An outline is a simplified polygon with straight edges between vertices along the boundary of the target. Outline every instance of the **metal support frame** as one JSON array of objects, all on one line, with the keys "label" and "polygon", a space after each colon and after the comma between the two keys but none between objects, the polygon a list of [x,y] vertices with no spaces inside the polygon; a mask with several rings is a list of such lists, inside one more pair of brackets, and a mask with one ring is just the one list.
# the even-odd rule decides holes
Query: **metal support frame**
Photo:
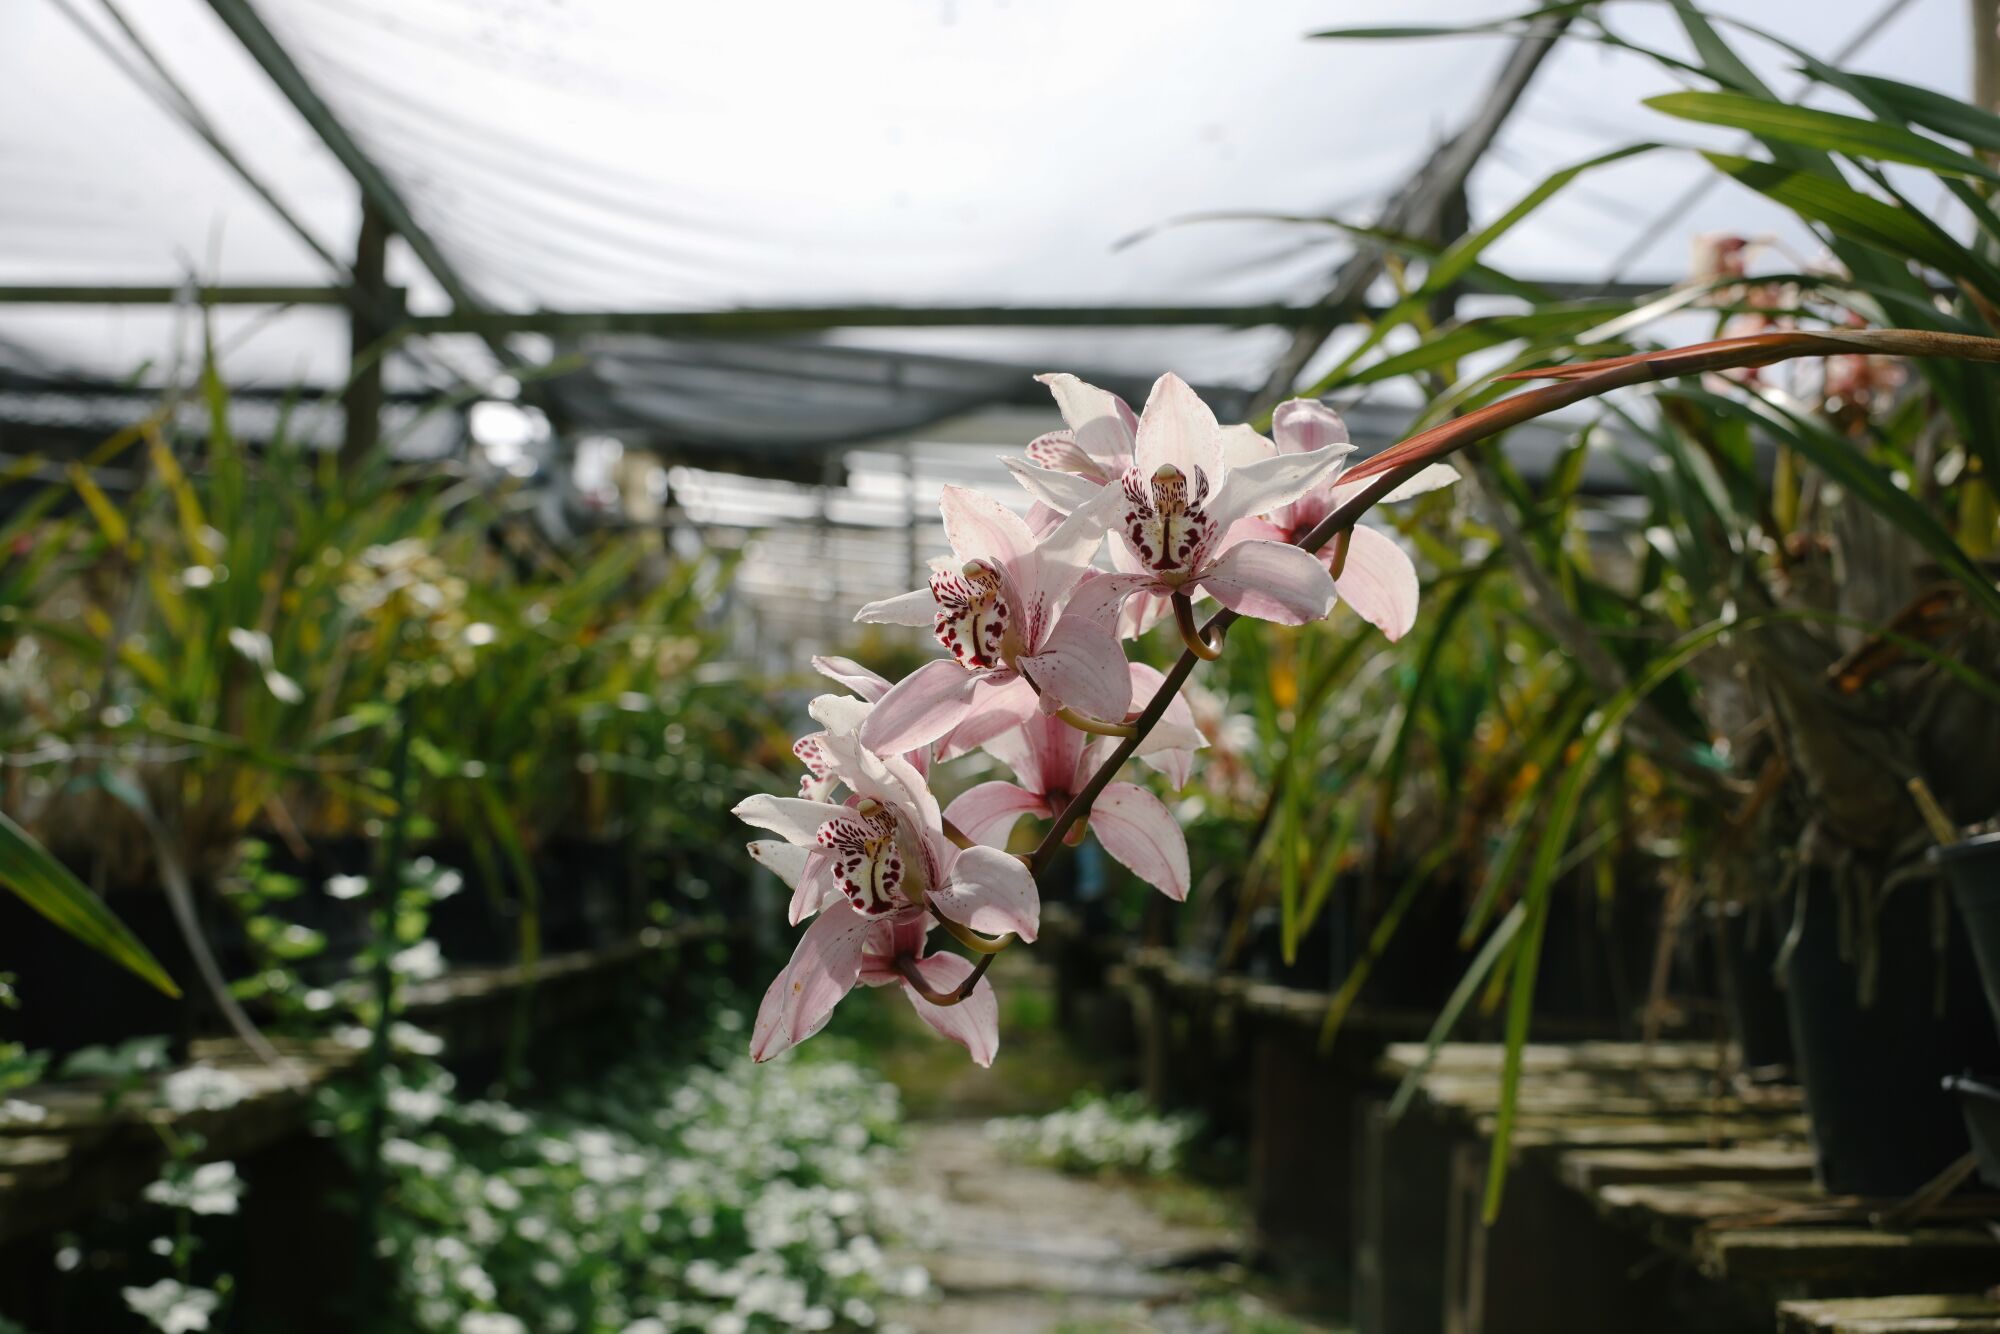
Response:
[{"label": "metal support frame", "polygon": [[[1574,15],[1566,14],[1537,19],[1514,46],[1477,113],[1462,130],[1444,143],[1396,192],[1377,224],[1391,232],[1439,242],[1449,239],[1442,232],[1454,200],[1462,198],[1470,172],[1491,145]],[[1291,393],[1297,380],[1333,328],[1350,321],[1359,311],[1367,292],[1383,270],[1387,253],[1379,246],[1363,244],[1343,263],[1319,305],[1329,318],[1316,325],[1302,326],[1251,403],[1253,417],[1269,410]]]}]

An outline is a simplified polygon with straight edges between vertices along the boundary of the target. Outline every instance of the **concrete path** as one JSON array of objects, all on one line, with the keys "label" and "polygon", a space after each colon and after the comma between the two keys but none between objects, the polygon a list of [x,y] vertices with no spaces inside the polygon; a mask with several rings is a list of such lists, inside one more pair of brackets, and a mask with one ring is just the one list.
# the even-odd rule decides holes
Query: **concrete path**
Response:
[{"label": "concrete path", "polygon": [[904,1170],[914,1195],[931,1197],[923,1209],[932,1243],[908,1257],[930,1270],[935,1289],[929,1300],[902,1304],[886,1313],[889,1321],[921,1334],[1084,1334],[1152,1330],[1184,1334],[1233,1334],[1245,1330],[1308,1331],[1316,1327],[1268,1315],[1262,1305],[1225,1282],[1235,1268],[1242,1241],[1231,1233],[1177,1224],[1160,1218],[1135,1189],[1112,1180],[1071,1176],[1006,1159],[987,1141],[977,1120],[915,1123]]}]

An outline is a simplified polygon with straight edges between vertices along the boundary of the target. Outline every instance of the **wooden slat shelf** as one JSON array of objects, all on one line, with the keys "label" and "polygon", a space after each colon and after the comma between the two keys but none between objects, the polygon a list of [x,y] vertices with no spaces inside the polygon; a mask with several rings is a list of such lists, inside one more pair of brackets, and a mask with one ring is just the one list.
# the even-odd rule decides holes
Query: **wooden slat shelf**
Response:
[{"label": "wooden slat shelf", "polygon": [[[237,1038],[212,1038],[190,1044],[190,1061],[227,1071],[242,1082],[245,1097],[230,1108],[176,1114],[159,1105],[158,1088],[167,1071],[145,1078],[108,1108],[106,1081],[69,1081],[32,1086],[10,1096],[41,1109],[40,1117],[0,1123],[0,1245],[67,1226],[118,1201],[132,1199],[157,1176],[164,1158],[160,1128],[200,1134],[206,1159],[240,1159],[302,1132],[315,1090],[361,1057],[355,1049],[330,1040],[273,1040],[290,1071],[269,1067]],[[614,947],[547,957],[530,969],[516,965],[466,968],[408,990],[403,1015],[412,1023],[441,1032],[455,1057],[495,1050],[509,1037],[523,991],[534,988],[533,1027],[543,1030],[616,1002],[622,977],[643,961],[714,934],[707,926],[652,932]]]},{"label": "wooden slat shelf", "polygon": [[[1778,1298],[1816,1298],[1787,1306],[1781,1329],[1890,1334],[1906,1331],[2000,1330],[2000,1310],[1979,1293],[2000,1280],[2000,1196],[1961,1193],[1905,1228],[1883,1225],[1882,1216],[1902,1202],[1829,1196],[1816,1185],[1799,1090],[1732,1081],[1730,1053],[1709,1042],[1535,1044],[1524,1050],[1507,1199],[1498,1226],[1489,1234],[1478,1221],[1505,1054],[1499,1044],[1447,1044],[1430,1061],[1421,1045],[1391,1045],[1377,1073],[1398,1083],[1417,1069],[1421,1120],[1452,1147],[1445,1206],[1445,1327],[1457,1334],[1549,1328],[1545,1291],[1563,1275],[1615,1266],[1653,1276],[1649,1290],[1612,1283],[1572,1301],[1575,1310],[1599,1310],[1610,1323],[1626,1309],[1668,1300],[1669,1275],[1680,1272],[1712,1281],[1700,1302],[1715,1303],[1717,1329],[1768,1329]],[[1566,1258],[1555,1270],[1535,1269],[1552,1249]]]},{"label": "wooden slat shelf", "polygon": [[1778,1334],[2000,1334],[2000,1301],[1991,1296],[1943,1294],[1869,1298],[1823,1301],[1793,1301],[1780,1304]]}]

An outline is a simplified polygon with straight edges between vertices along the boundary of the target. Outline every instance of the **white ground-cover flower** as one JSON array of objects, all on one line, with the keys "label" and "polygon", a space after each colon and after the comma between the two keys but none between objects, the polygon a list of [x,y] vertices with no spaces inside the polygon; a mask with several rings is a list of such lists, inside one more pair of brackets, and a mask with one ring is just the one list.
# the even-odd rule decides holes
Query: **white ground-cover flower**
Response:
[{"label": "white ground-cover flower", "polygon": [[145,1188],[144,1196],[148,1201],[169,1207],[184,1208],[201,1215],[224,1215],[236,1213],[244,1186],[234,1164],[228,1160],[202,1164],[183,1174],[175,1174],[154,1182]]},{"label": "white ground-cover flower", "polygon": [[1183,1115],[1158,1115],[1148,1110],[1142,1100],[1129,1096],[1110,1098],[1086,1095],[1065,1109],[1040,1117],[995,1118],[986,1124],[985,1134],[1011,1154],[1070,1171],[1120,1170],[1158,1175],[1174,1170],[1198,1126],[1194,1118]]},{"label": "white ground-cover flower", "polygon": [[251,1085],[239,1075],[198,1062],[162,1078],[159,1091],[162,1102],[171,1110],[183,1114],[199,1110],[216,1111],[225,1110],[242,1102],[252,1091]]},{"label": "white ground-cover flower", "polygon": [[394,954],[391,959],[391,969],[406,980],[417,982],[432,980],[443,975],[446,965],[439,946],[434,940],[425,939]]},{"label": "white ground-cover flower", "polygon": [[324,884],[324,892],[331,897],[342,900],[356,899],[366,893],[369,887],[369,881],[366,876],[349,874],[337,874],[328,878]]},{"label": "white ground-cover flower", "polygon": [[129,1308],[165,1334],[189,1334],[210,1329],[209,1321],[219,1305],[219,1294],[206,1289],[188,1286],[169,1278],[164,1278],[147,1287],[130,1286],[122,1289],[122,1294]]}]

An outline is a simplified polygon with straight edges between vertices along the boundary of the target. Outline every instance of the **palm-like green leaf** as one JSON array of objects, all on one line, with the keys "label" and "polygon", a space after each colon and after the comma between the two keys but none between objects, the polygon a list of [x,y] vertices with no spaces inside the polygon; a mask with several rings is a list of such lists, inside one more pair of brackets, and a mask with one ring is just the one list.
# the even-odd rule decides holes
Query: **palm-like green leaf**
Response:
[{"label": "palm-like green leaf", "polygon": [[178,997],[181,991],[156,960],[105,904],[19,825],[0,813],[0,880],[18,897],[81,942],[123,966],[168,995]]}]

